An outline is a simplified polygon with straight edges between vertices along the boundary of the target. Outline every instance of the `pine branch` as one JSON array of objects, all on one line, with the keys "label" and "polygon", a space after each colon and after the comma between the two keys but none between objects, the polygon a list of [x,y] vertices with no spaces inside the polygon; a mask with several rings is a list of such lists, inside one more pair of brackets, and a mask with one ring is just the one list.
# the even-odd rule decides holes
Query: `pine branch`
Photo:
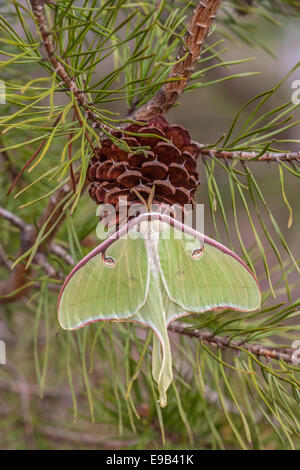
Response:
[{"label": "pine branch", "polygon": [[[79,107],[83,109],[87,118],[91,120],[93,124],[93,128],[101,128],[105,127],[94,113],[91,108],[92,103],[89,103],[85,92],[78,88],[75,78],[69,75],[61,61],[57,58],[51,37],[52,33],[48,31],[44,14],[44,6],[47,0],[30,0],[33,12],[37,21],[44,46],[47,52],[49,60],[54,70],[61,79],[66,87],[66,90],[73,94]],[[74,109],[76,111],[75,106]]]},{"label": "pine branch", "polygon": [[61,278],[61,277],[56,271],[53,267],[47,260],[46,255],[45,257],[44,253],[38,252],[35,256],[35,260],[39,266],[41,266],[49,277],[52,278]]},{"label": "pine branch", "polygon": [[200,149],[200,153],[205,156],[209,156],[214,158],[218,158],[226,160],[231,160],[236,158],[241,160],[254,161],[274,162],[285,161],[289,162],[292,161],[298,161],[300,158],[300,151],[294,152],[283,153],[267,152],[263,154],[255,152],[239,151],[219,151],[221,150],[203,148],[202,144],[198,144]]},{"label": "pine branch", "polygon": [[0,257],[2,264],[8,268],[9,269],[11,268],[12,262],[8,257],[6,253],[2,244],[1,242],[0,245]]},{"label": "pine branch", "polygon": [[93,447],[112,450],[119,449],[127,448],[130,446],[137,445],[138,441],[137,439],[123,440],[117,440],[114,438],[100,437],[94,434],[82,432],[72,431],[55,427],[49,426],[42,426],[38,428],[37,427],[37,431],[49,438],[57,441],[67,441],[78,445],[78,443]]},{"label": "pine branch", "polygon": [[199,0],[198,4],[188,25],[186,35],[184,41],[187,47],[181,46],[177,59],[169,74],[169,78],[178,77],[178,80],[167,82],[162,87],[150,101],[137,110],[131,117],[136,120],[146,121],[150,118],[158,114],[166,114],[183,92],[193,72],[198,60],[210,28],[221,3],[221,0]]},{"label": "pine branch", "polygon": [[[55,194],[51,197],[49,202],[39,219],[38,224],[39,230],[47,223],[44,231],[49,233],[42,243],[38,248],[38,253],[37,261],[44,269],[47,274],[54,274],[48,262],[46,262],[45,257],[39,255],[39,249],[42,254],[45,244],[51,246],[50,243],[64,219],[62,216],[63,206],[60,202],[66,197],[73,194],[73,184],[71,180],[61,188],[57,190]],[[19,262],[12,271],[10,278],[0,283],[0,303],[5,303],[14,301],[20,298],[34,286],[29,280],[30,270],[26,270],[25,263]],[[20,243],[19,256],[21,256],[31,248],[37,236],[37,232],[36,227],[30,224],[26,224],[23,220],[14,214],[0,207],[0,215],[14,225],[20,229]],[[58,256],[59,249],[55,254]]]},{"label": "pine branch", "polygon": [[[66,399],[72,398],[71,392],[68,388],[46,387],[43,391],[43,398]],[[0,377],[0,390],[8,391],[14,393],[19,393],[20,378],[17,380],[5,380]],[[29,394],[35,396],[40,397],[40,389],[38,385],[34,384],[29,384],[28,382],[27,386]],[[83,394],[83,391],[79,390],[75,390],[77,395]]]},{"label": "pine branch", "polygon": [[23,373],[16,368],[11,362],[7,362],[6,366],[15,377],[17,384],[17,392],[20,398],[20,402],[21,414],[24,427],[24,436],[27,443],[29,449],[33,450],[34,446],[33,426],[31,413],[30,402],[30,395],[27,382]]},{"label": "pine branch", "polygon": [[[23,296],[28,290],[30,286],[29,278],[30,270],[26,271],[24,263],[20,263],[12,270],[10,278],[0,283],[0,303],[12,302]],[[20,244],[19,255],[21,255],[27,251],[30,247],[33,239],[36,232],[35,227],[28,225],[24,225],[18,217],[1,208],[0,209],[0,214],[15,225],[21,227],[20,238]]]},{"label": "pine branch", "polygon": [[1,216],[15,226],[21,229],[21,231],[24,231],[26,229],[27,225],[21,218],[12,213],[1,207],[0,208],[0,216]]},{"label": "pine branch", "polygon": [[72,257],[68,252],[68,251],[64,249],[61,245],[53,243],[51,243],[49,247],[50,252],[60,258],[68,264],[72,266],[76,263],[75,262]]},{"label": "pine branch", "polygon": [[254,344],[232,341],[222,337],[214,335],[208,331],[201,331],[196,329],[192,329],[189,325],[183,325],[179,323],[171,323],[168,328],[171,331],[179,334],[197,338],[200,341],[204,341],[214,347],[220,349],[229,349],[241,352],[242,350],[246,350],[251,353],[259,357],[264,357],[269,360],[270,359],[281,360],[287,363],[293,363],[292,356],[295,350],[291,349],[286,349],[283,351],[278,348],[273,348],[261,345],[262,344]]}]

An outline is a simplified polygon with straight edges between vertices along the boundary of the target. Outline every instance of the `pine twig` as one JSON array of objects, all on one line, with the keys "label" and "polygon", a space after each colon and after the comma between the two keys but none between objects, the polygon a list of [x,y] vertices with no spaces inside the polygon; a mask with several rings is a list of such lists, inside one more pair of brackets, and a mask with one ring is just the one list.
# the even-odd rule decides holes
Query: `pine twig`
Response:
[{"label": "pine twig", "polygon": [[200,153],[205,156],[209,156],[214,158],[218,158],[226,160],[236,159],[251,161],[277,162],[282,161],[290,162],[291,161],[296,161],[300,159],[300,151],[295,152],[281,153],[271,152],[267,152],[262,155],[256,152],[240,151],[222,151],[220,150],[203,148],[202,144],[197,144],[199,145]]},{"label": "pine twig", "polygon": [[[21,231],[29,230],[32,225],[27,224],[20,218],[14,214],[8,211],[1,207],[0,208],[0,216],[1,216],[17,227],[21,229]],[[48,247],[49,251],[65,261],[67,264],[72,265],[74,264],[74,260],[68,252],[62,246],[52,242],[53,243],[48,243]],[[44,265],[43,264],[42,258],[40,258],[38,264]],[[49,210],[49,206],[46,207],[45,212]],[[46,216],[42,215],[40,220]]]},{"label": "pine twig", "polygon": [[116,440],[113,436],[111,439],[106,436],[105,437],[101,437],[97,435],[90,433],[74,431],[69,430],[51,426],[39,426],[36,430],[50,439],[57,441],[64,442],[68,442],[72,443],[77,446],[79,442],[81,446],[84,445],[91,446],[98,449],[100,448],[103,449],[111,450],[127,448],[131,446],[137,445],[138,440],[133,438],[126,440]]},{"label": "pine twig", "polygon": [[278,348],[269,347],[259,344],[254,344],[242,342],[232,341],[229,340],[220,336],[213,335],[211,332],[204,330],[192,329],[190,325],[182,325],[182,324],[172,322],[168,328],[171,332],[196,338],[200,341],[203,341],[216,348],[221,349],[230,349],[239,352],[245,350],[259,357],[264,357],[269,360],[270,359],[281,360],[287,363],[293,363],[292,357],[295,350],[293,349],[286,349],[283,351]]},{"label": "pine twig", "polygon": [[37,254],[36,252],[35,260],[39,266],[41,266],[49,277],[52,278],[57,278],[61,277],[56,271],[53,267],[48,261],[44,253],[38,252]]},{"label": "pine twig", "polygon": [[3,265],[10,269],[12,262],[7,255],[1,242],[0,243],[0,258]]},{"label": "pine twig", "polygon": [[[43,392],[43,398],[66,399],[71,399],[72,397],[71,391],[67,388],[60,388],[56,387],[50,388],[51,387],[46,387]],[[6,380],[0,377],[0,390],[8,391],[14,393],[19,393],[20,379],[16,380]],[[40,397],[40,387],[35,384],[27,384],[28,393],[33,396]],[[78,396],[84,393],[80,390],[76,390],[76,395]]]},{"label": "pine twig", "polygon": [[174,105],[176,101],[183,92],[193,72],[198,60],[210,28],[217,12],[220,6],[222,0],[199,0],[192,17],[188,25],[184,41],[187,47],[181,46],[176,62],[170,71],[169,78],[178,78],[178,80],[167,82],[162,87],[150,101],[137,110],[131,117],[136,120],[146,121],[150,118],[158,114],[164,115]]},{"label": "pine twig", "polygon": [[10,223],[19,228],[24,231],[27,225],[21,218],[12,213],[1,207],[0,208],[0,216],[9,221]]},{"label": "pine twig", "polygon": [[10,361],[6,365],[8,368],[16,378],[17,389],[15,393],[19,393],[20,401],[21,414],[24,426],[24,435],[28,446],[32,451],[35,446],[34,440],[33,427],[32,419],[30,411],[30,396],[28,384],[23,373],[18,370]]},{"label": "pine twig", "polygon": [[72,257],[68,252],[68,251],[64,249],[61,245],[53,243],[51,243],[49,247],[50,252],[52,253],[63,260],[68,264],[72,266],[76,263],[75,262]]}]

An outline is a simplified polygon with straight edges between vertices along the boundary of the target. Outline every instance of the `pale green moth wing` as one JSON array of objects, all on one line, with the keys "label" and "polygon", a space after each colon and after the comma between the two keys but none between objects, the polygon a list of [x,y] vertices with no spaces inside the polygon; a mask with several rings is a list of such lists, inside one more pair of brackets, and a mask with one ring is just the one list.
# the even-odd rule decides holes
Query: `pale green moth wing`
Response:
[{"label": "pale green moth wing", "polygon": [[157,383],[158,387],[160,404],[163,408],[167,403],[167,399],[166,392],[173,378],[172,367],[172,358],[170,344],[167,329],[167,319],[171,312],[173,313],[178,312],[178,306],[172,303],[168,297],[167,293],[162,284],[161,277],[151,272],[150,277],[149,289],[146,302],[140,310],[132,319],[145,324],[151,327],[155,333],[153,337],[152,362],[152,371],[153,377]]},{"label": "pale green moth wing", "polygon": [[134,239],[129,236],[124,239],[106,240],[81,261],[71,272],[63,285],[58,302],[58,319],[62,329],[77,329],[89,323],[101,320],[113,320],[118,321],[127,320],[137,312],[145,302],[148,288],[148,265],[147,254],[144,242],[141,238]]},{"label": "pale green moth wing", "polygon": [[[260,307],[261,297],[259,286],[253,274],[241,259],[224,246],[205,236],[195,232],[195,234],[201,235],[204,244],[201,250],[187,249],[191,242],[191,236],[185,234],[177,228],[163,224],[158,244],[159,258],[163,282],[171,300],[177,304],[185,311],[192,313],[202,312],[219,308],[228,308],[241,311],[251,311]],[[167,229],[170,233],[170,239],[164,239],[163,232]],[[201,242],[200,237],[194,236],[193,247],[199,240],[199,248]],[[176,315],[168,317],[168,323],[180,315]]]}]

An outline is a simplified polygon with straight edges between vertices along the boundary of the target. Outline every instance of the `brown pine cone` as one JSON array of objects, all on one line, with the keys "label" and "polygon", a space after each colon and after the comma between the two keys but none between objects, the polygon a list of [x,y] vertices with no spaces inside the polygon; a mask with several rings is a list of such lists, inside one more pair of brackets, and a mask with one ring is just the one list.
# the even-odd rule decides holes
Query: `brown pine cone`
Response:
[{"label": "brown pine cone", "polygon": [[[152,188],[155,184],[155,192],[153,202],[157,204],[164,203],[170,205],[176,204],[180,206],[193,203],[194,197],[199,181],[197,169],[197,161],[199,150],[196,144],[192,142],[188,131],[179,125],[171,125],[161,116],[156,116],[148,121],[147,125],[130,124],[115,136],[127,143],[129,147],[136,149],[147,146],[149,149],[132,153],[128,153],[117,146],[109,138],[103,139],[101,148],[97,149],[97,156],[92,157],[87,173],[87,177],[90,182],[89,195],[99,204],[112,204],[118,209],[119,196],[127,197],[127,202],[129,206],[139,201],[134,188],[147,201]],[[125,131],[140,134],[136,136],[127,135]],[[158,137],[148,137],[142,134],[154,134]]]}]

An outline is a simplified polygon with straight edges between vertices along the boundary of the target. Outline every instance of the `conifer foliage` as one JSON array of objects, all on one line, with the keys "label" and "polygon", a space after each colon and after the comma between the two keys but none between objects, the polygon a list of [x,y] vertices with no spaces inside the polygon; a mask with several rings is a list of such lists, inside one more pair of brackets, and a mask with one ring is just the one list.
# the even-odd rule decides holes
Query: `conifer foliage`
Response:
[{"label": "conifer foliage", "polygon": [[[280,101],[280,92],[299,71],[300,62],[286,71],[280,57],[276,58],[282,79],[266,90],[259,89],[232,117],[231,124],[212,142],[201,142],[181,121],[172,122],[172,109],[184,115],[184,98],[188,93],[200,104],[207,87],[220,87],[230,80],[232,94],[242,88],[243,79],[257,74],[248,58],[230,57],[231,45],[238,43],[275,58],[276,51],[259,36],[261,23],[274,31],[291,22],[300,22],[299,0],[190,0],[115,0],[52,0],[0,1],[0,163],[1,167],[0,248],[0,341],[6,348],[6,364],[0,364],[0,439],[2,448],[90,448],[113,449],[167,448],[232,449],[300,449],[300,358],[299,306],[300,268],[297,251],[290,247],[291,234],[298,235],[289,188],[298,188],[300,173],[300,143],[297,137],[299,100]],[[78,331],[61,331],[56,316],[57,295],[70,269],[98,244],[96,203],[108,202],[118,208],[119,196],[126,195],[131,205],[139,200],[138,195],[163,204],[204,202],[212,237],[236,252],[256,275],[262,290],[262,308],[248,313],[222,309],[177,319],[169,325],[174,380],[168,392],[168,405],[161,410],[151,371],[152,332],[134,323],[94,323]],[[274,201],[284,208],[284,223],[274,210]]]}]

